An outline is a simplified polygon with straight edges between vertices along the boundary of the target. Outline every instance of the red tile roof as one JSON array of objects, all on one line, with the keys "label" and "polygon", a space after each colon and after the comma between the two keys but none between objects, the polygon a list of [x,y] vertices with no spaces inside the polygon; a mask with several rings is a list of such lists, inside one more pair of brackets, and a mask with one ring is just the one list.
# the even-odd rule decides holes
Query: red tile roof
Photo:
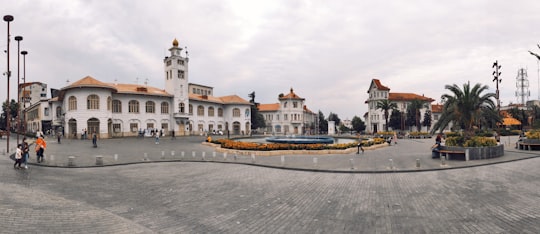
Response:
[{"label": "red tile roof", "polygon": [[382,85],[379,79],[373,79],[372,81],[374,82],[377,88],[377,89],[382,90],[388,90],[388,91],[391,89],[387,87],[383,85]]},{"label": "red tile roof", "polygon": [[305,99],[298,96],[298,95],[294,93],[293,88],[291,88],[290,91],[290,93],[281,97],[279,97],[279,100],[290,99],[299,99],[303,100]]},{"label": "red tile roof", "polygon": [[279,109],[279,103],[274,103],[270,104],[259,104],[258,106],[258,110],[261,111],[278,111]]},{"label": "red tile roof", "polygon": [[443,105],[439,104],[435,104],[431,105],[432,107],[432,113],[442,113],[443,107]]},{"label": "red tile roof", "polygon": [[411,93],[389,93],[389,95],[388,100],[393,101],[411,101],[417,99],[423,101],[431,102],[435,101],[434,99],[419,95]]}]

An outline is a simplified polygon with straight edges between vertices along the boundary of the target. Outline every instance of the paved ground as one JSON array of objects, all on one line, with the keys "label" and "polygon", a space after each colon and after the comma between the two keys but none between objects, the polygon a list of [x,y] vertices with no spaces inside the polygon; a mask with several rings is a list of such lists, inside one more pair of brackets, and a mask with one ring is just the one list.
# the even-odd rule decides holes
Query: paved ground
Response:
[{"label": "paved ground", "polygon": [[[234,156],[213,155],[213,149],[200,144],[202,137],[162,139],[158,146],[150,139],[132,139],[100,141],[98,148],[92,148],[89,141],[65,141],[60,144],[49,141],[45,165],[60,166],[67,164],[67,156],[76,155],[75,161],[77,166],[94,165],[96,155],[103,155],[105,165],[121,165],[112,167],[63,168],[31,165],[28,170],[14,170],[10,159],[4,154],[0,159],[0,229],[2,233],[34,232],[47,233],[277,233],[529,233],[540,233],[540,159],[537,152],[522,152],[509,148],[501,159],[480,161],[495,164],[473,167],[478,161],[464,162],[448,161],[450,170],[430,170],[441,168],[440,161],[431,159],[429,153],[430,140],[403,140],[396,146],[367,151],[362,155],[320,155],[285,156],[284,167],[314,169],[313,159],[317,158],[317,168],[332,171],[374,171],[391,173],[335,173],[279,169],[241,164],[205,162],[213,160],[234,163]],[[255,164],[281,167],[281,156],[255,158]],[[421,161],[421,171],[412,173],[402,171],[415,168],[416,157]],[[237,161],[251,165],[251,156],[238,156]],[[5,152],[5,140],[0,140],[0,152]],[[393,158],[394,168],[389,168],[389,158]],[[170,161],[159,163],[137,163],[157,161]],[[351,170],[350,159],[355,168]],[[200,162],[185,162],[189,159]]]}]

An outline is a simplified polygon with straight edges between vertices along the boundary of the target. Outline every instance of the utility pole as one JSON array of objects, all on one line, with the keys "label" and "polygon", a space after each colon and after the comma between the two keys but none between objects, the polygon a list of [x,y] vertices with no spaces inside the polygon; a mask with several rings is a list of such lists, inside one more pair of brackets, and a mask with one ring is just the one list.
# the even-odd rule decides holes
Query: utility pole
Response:
[{"label": "utility pole", "polygon": [[497,107],[497,111],[500,112],[500,104],[499,87],[499,83],[503,80],[501,79],[500,78],[501,73],[499,70],[501,67],[501,65],[499,65],[497,60],[496,60],[493,65],[492,68],[496,69],[495,70],[493,73],[494,78],[493,80],[496,84],[496,93]]}]

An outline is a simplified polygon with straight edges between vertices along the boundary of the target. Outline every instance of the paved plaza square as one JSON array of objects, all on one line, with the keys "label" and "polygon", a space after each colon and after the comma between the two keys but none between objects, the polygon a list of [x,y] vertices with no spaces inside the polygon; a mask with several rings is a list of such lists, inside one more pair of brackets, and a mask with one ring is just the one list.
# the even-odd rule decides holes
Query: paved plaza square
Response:
[{"label": "paved plaza square", "polygon": [[[174,140],[163,138],[157,146],[152,139],[115,139],[99,141],[98,148],[92,148],[90,142],[78,140],[64,141],[60,145],[49,139],[45,164],[37,165],[33,154],[28,170],[15,170],[11,159],[5,153],[0,160],[0,229],[4,233],[275,233],[540,233],[540,162],[539,153],[518,151],[511,147],[511,139],[503,139],[508,146],[503,157],[495,161],[485,160],[464,162],[451,160],[443,167],[438,159],[431,159],[428,148],[432,140],[400,140],[397,145],[367,151],[363,154],[327,155],[286,155],[286,163],[281,165],[281,157],[257,157],[255,162],[248,156],[240,156],[234,161],[232,154],[225,160],[220,152],[214,156],[214,149],[201,144],[203,137],[179,137]],[[68,168],[66,162],[71,155],[76,155],[75,163],[78,167]],[[96,155],[103,157],[103,166],[95,166]],[[415,166],[416,157],[422,161],[421,168]],[[0,143],[0,149],[5,152],[5,138]],[[313,164],[313,157],[319,158],[317,168]],[[389,163],[390,156],[393,160],[392,169]]]}]

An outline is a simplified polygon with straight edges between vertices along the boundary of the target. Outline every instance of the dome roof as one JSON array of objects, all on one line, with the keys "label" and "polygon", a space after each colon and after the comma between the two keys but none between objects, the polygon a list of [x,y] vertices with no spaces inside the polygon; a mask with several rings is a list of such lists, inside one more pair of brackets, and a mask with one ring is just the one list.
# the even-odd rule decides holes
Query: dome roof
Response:
[{"label": "dome roof", "polygon": [[179,44],[176,38],[175,38],[172,43],[174,47],[178,47]]}]

